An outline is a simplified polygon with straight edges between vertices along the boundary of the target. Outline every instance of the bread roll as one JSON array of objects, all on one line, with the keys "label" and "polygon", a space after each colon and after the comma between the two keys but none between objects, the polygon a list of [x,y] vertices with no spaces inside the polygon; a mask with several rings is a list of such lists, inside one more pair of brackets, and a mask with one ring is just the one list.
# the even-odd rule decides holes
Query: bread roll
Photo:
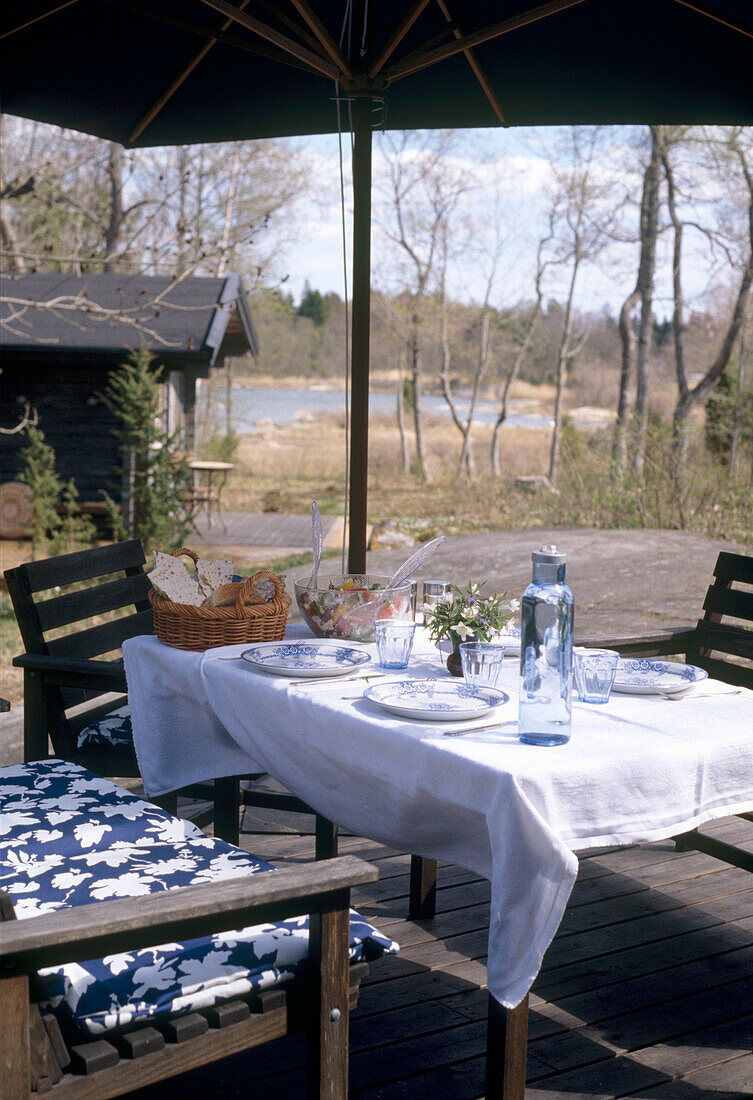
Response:
[{"label": "bread roll", "polygon": [[[202,607],[230,607],[236,604],[239,593],[245,584],[245,580],[221,585],[210,594],[204,601]],[[270,578],[261,578],[245,593],[243,601],[245,605],[254,605],[271,602],[275,594],[275,584]]]}]

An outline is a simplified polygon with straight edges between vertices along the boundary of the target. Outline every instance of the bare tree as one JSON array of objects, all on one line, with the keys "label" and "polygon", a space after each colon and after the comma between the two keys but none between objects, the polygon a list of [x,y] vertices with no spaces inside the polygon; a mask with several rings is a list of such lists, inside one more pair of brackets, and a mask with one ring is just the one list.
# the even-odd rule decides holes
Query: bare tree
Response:
[{"label": "bare tree", "polygon": [[569,272],[564,310],[563,326],[557,356],[556,392],[553,429],[549,466],[549,480],[555,482],[558,469],[565,384],[568,367],[585,345],[588,332],[575,329],[575,296],[578,277],[584,265],[595,261],[607,243],[607,222],[610,216],[611,181],[602,179],[598,157],[601,148],[602,130],[598,127],[573,126],[569,130],[566,148],[550,160],[555,186],[549,217],[550,233],[553,249],[550,262]]},{"label": "bare tree", "polygon": [[[613,469],[616,474],[623,472],[627,456],[628,424],[631,416],[629,388],[635,364],[635,400],[632,422],[632,459],[635,470],[640,471],[643,467],[648,410],[648,374],[653,315],[653,301],[656,264],[656,247],[659,230],[661,151],[664,135],[661,127],[649,126],[650,151],[643,175],[639,222],[639,262],[635,288],[627,297],[620,311],[619,326],[622,345],[622,357],[617,414],[612,449]],[[640,314],[637,335],[633,324],[632,313],[640,303]]]},{"label": "bare tree", "polygon": [[[731,127],[701,132],[696,136],[695,155],[699,150],[706,155],[708,166],[722,183],[723,193],[732,196],[734,204],[716,214],[718,220],[723,214],[730,222],[721,221],[727,237],[724,249],[731,270],[737,277],[738,281],[731,308],[716,354],[695,385],[690,385],[687,359],[685,305],[683,290],[684,231],[690,225],[698,229],[697,223],[683,217],[673,147],[666,141],[662,147],[662,164],[667,187],[667,202],[673,233],[672,283],[673,287],[673,348],[678,397],[673,414],[673,470],[680,509],[681,522],[685,522],[684,502],[688,443],[688,422],[691,411],[706,397],[724,372],[742,329],[753,285],[753,136],[747,128]],[[720,243],[721,237],[708,236],[712,243]]]},{"label": "bare tree", "polygon": [[509,412],[509,404],[511,389],[529,352],[541,313],[543,300],[542,281],[547,267],[543,257],[544,250],[548,242],[548,238],[543,238],[538,244],[535,278],[535,299],[531,308],[527,311],[518,340],[517,350],[505,375],[502,385],[499,411],[494,425],[490,452],[492,473],[496,477],[501,477],[500,448],[500,434]]},{"label": "bare tree", "polygon": [[410,304],[406,338],[416,447],[416,468],[419,476],[425,477],[425,453],[421,402],[423,386],[423,328],[426,318],[429,294],[435,287],[438,275],[437,267],[444,231],[453,210],[471,184],[466,175],[452,164],[453,138],[449,131],[429,132],[416,147],[415,135],[407,132],[385,134],[383,140],[386,180],[385,190],[391,214],[379,223],[387,238],[399,247],[403,260],[400,273],[404,286],[407,282]]}]

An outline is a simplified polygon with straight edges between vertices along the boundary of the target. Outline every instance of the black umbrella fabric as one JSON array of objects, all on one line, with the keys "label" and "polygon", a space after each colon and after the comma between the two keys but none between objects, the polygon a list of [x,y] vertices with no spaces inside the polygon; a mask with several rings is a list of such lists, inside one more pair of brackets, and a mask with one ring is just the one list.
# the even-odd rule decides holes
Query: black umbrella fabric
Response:
[{"label": "black umbrella fabric", "polygon": [[179,144],[334,132],[337,128],[336,98],[348,103],[341,116],[354,132],[354,221],[351,474],[349,569],[363,572],[365,561],[368,387],[371,129],[586,123],[753,123],[753,3],[749,0],[554,0],[531,9],[529,0],[297,0],[241,0],[50,0],[42,4],[5,0],[2,19],[2,106],[6,112],[87,132],[130,146]]}]

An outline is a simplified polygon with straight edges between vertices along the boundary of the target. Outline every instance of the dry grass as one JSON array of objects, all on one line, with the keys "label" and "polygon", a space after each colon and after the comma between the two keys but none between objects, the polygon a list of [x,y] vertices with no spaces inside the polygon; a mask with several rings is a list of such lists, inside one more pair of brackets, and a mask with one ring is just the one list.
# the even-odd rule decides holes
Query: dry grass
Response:
[{"label": "dry grass", "polygon": [[[544,431],[512,427],[502,429],[501,460],[505,476],[499,482],[489,477],[491,426],[477,425],[473,438],[480,477],[472,483],[456,478],[460,447],[460,434],[440,418],[427,418],[425,428],[427,482],[403,472],[399,436],[391,417],[372,417],[370,428],[369,514],[372,521],[390,519],[438,523],[446,516],[457,514],[464,529],[497,526],[509,516],[503,495],[516,475],[545,471],[550,436]],[[324,512],[342,513],[345,486],[346,445],[344,416],[327,415],[243,437],[238,452],[238,466],[227,486],[222,501],[227,510],[253,512],[268,510],[297,513],[306,512],[315,498]]]}]

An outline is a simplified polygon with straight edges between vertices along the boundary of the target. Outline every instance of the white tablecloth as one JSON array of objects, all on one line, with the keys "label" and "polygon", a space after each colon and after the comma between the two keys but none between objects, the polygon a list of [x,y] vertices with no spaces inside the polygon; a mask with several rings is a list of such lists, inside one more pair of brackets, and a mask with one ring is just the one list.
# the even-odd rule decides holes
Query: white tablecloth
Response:
[{"label": "white tablecloth", "polygon": [[[195,654],[169,648],[150,636],[127,640],[124,651],[136,751],[147,792],[153,796],[205,779],[265,769],[316,809],[345,828],[402,850],[459,864],[490,879],[492,888],[487,985],[503,1006],[514,1007],[530,988],[562,917],[578,869],[574,850],[663,839],[719,816],[753,809],[753,693],[672,701],[655,696],[613,695],[606,707],[574,703],[572,741],[556,748],[527,747],[517,740],[518,661],[506,660],[499,685],[512,699],[497,712],[502,727],[461,737],[443,736],[447,724],[423,723],[390,715],[359,697],[363,683],[334,681],[316,688],[295,687],[286,678],[259,672],[237,657],[245,645]],[[411,676],[443,674],[442,660],[426,640],[419,638],[409,672]],[[292,627],[288,636],[306,637],[303,627]]]}]

